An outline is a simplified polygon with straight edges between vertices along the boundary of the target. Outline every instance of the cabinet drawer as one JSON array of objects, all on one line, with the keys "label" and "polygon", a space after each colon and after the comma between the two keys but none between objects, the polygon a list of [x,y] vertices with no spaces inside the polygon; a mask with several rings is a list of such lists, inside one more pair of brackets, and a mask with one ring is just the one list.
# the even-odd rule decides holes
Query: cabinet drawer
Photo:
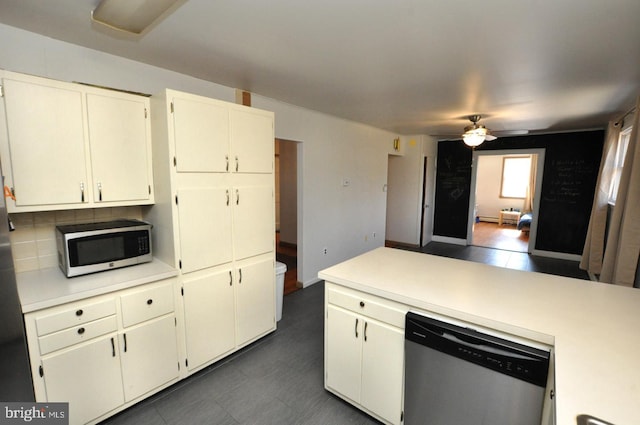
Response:
[{"label": "cabinet drawer", "polygon": [[405,323],[405,316],[409,308],[405,305],[374,296],[362,293],[345,288],[334,286],[328,287],[327,296],[327,301],[332,304],[360,314],[365,315],[399,328],[404,329]]},{"label": "cabinet drawer", "polygon": [[39,338],[40,354],[44,355],[63,348],[103,335],[117,330],[117,320],[115,315],[114,315],[67,329],[41,337]]},{"label": "cabinet drawer", "polygon": [[70,327],[80,325],[95,320],[116,314],[116,307],[114,299],[106,299],[100,301],[80,303],[76,303],[62,308],[54,313],[36,318],[37,335],[42,336],[65,329]]},{"label": "cabinet drawer", "polygon": [[142,322],[174,311],[173,294],[173,281],[169,281],[160,285],[147,288],[121,296],[121,300],[123,327],[128,327]]}]

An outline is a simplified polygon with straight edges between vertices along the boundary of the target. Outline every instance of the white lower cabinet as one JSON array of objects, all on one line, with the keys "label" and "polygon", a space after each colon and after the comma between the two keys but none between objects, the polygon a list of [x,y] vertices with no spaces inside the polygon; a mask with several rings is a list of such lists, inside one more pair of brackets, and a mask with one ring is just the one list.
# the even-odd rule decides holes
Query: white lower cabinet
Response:
[{"label": "white lower cabinet", "polygon": [[138,401],[156,391],[178,380],[179,374],[176,321],[173,296],[174,290],[174,279],[162,281],[37,311],[25,315],[25,324],[34,384],[35,397],[37,402],[69,402],[69,424],[94,423]]},{"label": "white lower cabinet", "polygon": [[402,423],[404,372],[404,318],[407,308],[401,305],[346,289],[327,283],[326,296],[325,349],[325,387],[329,390],[366,411],[386,423],[397,424]]},{"label": "white lower cabinet", "polygon": [[236,263],[237,284],[236,289],[236,309],[237,335],[236,342],[239,347],[275,329],[276,325],[275,318],[275,265],[273,257],[269,255],[265,258],[251,259]]},{"label": "white lower cabinet", "polygon": [[119,335],[121,339],[121,362],[125,401],[131,401],[178,377],[178,358],[176,340],[176,331],[175,316],[171,314],[127,330]]},{"label": "white lower cabinet", "polygon": [[239,262],[211,270],[183,275],[184,320],[187,362],[187,370],[193,371],[224,356],[275,329],[275,283],[274,260],[271,255]]},{"label": "white lower cabinet", "polygon": [[217,358],[232,350],[235,346],[235,307],[232,269],[228,268],[214,272],[206,273],[195,276],[185,275],[183,281],[183,291],[185,335],[187,355],[187,370],[193,370],[212,360]]},{"label": "white lower cabinet", "polygon": [[124,403],[124,399],[119,350],[117,346],[117,336],[116,333],[94,339],[86,343],[52,354],[41,359],[43,378],[34,377],[34,380],[43,379],[46,390],[46,398],[39,395],[35,398],[40,402],[69,402],[70,424],[84,424],[116,408]]}]

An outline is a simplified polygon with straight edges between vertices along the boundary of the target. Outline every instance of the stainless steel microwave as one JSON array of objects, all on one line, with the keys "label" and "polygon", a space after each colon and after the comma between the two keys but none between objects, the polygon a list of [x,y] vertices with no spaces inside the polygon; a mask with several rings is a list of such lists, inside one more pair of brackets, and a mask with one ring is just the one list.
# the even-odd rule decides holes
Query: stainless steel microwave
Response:
[{"label": "stainless steel microwave", "polygon": [[67,277],[71,277],[148,262],[152,260],[151,233],[151,224],[137,220],[118,219],[114,221],[68,225],[61,225],[56,227],[56,240],[58,252],[58,264]]}]

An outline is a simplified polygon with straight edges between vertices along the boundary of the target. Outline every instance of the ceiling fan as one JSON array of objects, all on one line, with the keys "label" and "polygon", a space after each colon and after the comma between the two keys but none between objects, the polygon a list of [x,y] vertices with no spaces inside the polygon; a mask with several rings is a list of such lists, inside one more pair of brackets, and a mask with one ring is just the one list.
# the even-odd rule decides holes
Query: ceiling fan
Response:
[{"label": "ceiling fan", "polygon": [[471,125],[466,126],[462,135],[457,135],[455,136],[451,135],[443,136],[450,140],[458,140],[462,138],[465,144],[473,148],[480,145],[485,141],[497,140],[498,135],[521,135],[528,134],[528,130],[514,130],[498,131],[497,134],[478,122],[483,117],[477,113],[466,117],[471,123]]},{"label": "ceiling fan", "polygon": [[478,146],[485,141],[491,141],[496,139],[497,137],[491,134],[490,130],[483,125],[477,123],[481,119],[481,115],[471,115],[467,117],[472,123],[472,125],[466,126],[462,135],[462,138],[465,144],[471,147],[475,147]]}]

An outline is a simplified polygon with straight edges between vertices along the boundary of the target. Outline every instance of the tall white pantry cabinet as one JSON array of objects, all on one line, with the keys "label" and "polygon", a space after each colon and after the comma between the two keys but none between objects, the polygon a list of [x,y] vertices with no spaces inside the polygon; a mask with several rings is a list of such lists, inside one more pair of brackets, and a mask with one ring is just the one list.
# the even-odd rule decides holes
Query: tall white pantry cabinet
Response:
[{"label": "tall white pantry cabinet", "polygon": [[183,319],[180,325],[185,369],[190,374],[235,351],[275,329],[275,210],[274,175],[274,114],[270,112],[168,89],[151,98],[153,147],[153,161],[156,204],[145,212],[146,219],[153,223],[154,256],[180,270],[177,296],[184,301],[177,306]]}]

